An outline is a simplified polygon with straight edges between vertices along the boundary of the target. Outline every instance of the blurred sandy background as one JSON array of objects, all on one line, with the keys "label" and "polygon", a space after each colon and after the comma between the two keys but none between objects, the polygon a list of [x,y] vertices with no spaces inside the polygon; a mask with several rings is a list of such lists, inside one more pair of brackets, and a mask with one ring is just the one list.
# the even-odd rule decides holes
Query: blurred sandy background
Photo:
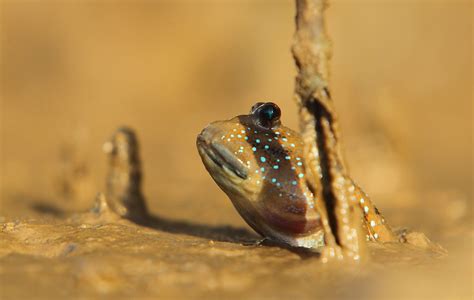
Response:
[{"label": "blurred sandy background", "polygon": [[[209,122],[247,112],[254,102],[265,99],[277,102],[283,109],[283,122],[297,129],[296,111],[292,93],[295,70],[289,49],[293,32],[293,1],[212,1],[3,1],[1,5],[1,214],[18,216],[32,213],[32,208],[52,205],[68,211],[88,208],[97,190],[102,190],[106,164],[100,146],[117,126],[124,124],[136,129],[140,138],[145,169],[145,193],[153,211],[179,218],[190,218],[207,222],[243,224],[231,205],[205,172],[195,149],[195,135]],[[334,43],[332,66],[332,90],[340,116],[347,155],[354,176],[389,214],[398,219],[410,213],[405,207],[418,202],[443,210],[444,200],[457,204],[457,210],[471,211],[472,187],[472,2],[465,1],[333,1],[328,13],[329,31]]]},{"label": "blurred sandy background", "polygon": [[[283,111],[283,123],[297,129],[296,109],[292,96],[295,69],[290,52],[293,30],[294,2],[288,1],[13,1],[1,0],[0,5],[1,71],[0,148],[0,216],[11,218],[61,217],[90,207],[96,193],[104,188],[106,161],[100,147],[118,125],[129,125],[136,129],[140,139],[145,172],[144,191],[153,214],[210,225],[222,224],[246,227],[229,201],[206,173],[195,148],[195,136],[207,123],[247,112],[255,101],[269,100],[278,103]],[[334,44],[332,64],[332,92],[340,118],[346,153],[353,176],[374,199],[392,224],[424,231],[435,241],[449,241],[450,234],[455,233],[455,244],[443,244],[449,249],[464,249],[465,228],[472,229],[473,47],[473,6],[471,1],[407,1],[333,1],[328,13],[328,28]],[[13,270],[20,264],[10,260]]]}]

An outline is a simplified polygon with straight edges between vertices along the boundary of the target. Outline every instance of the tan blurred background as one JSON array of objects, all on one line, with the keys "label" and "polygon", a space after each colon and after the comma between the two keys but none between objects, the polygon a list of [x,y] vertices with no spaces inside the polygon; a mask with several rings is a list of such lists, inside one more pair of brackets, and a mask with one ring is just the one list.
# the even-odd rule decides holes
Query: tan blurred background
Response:
[{"label": "tan blurred background", "polygon": [[[293,81],[295,70],[290,52],[294,12],[293,1],[3,1],[0,8],[1,14],[1,185],[0,214],[6,216],[29,216],[43,213],[60,214],[89,208],[97,191],[103,190],[106,162],[100,147],[118,125],[129,125],[137,130],[140,140],[145,172],[144,188],[148,203],[155,214],[207,224],[228,224],[246,226],[225,196],[212,181],[201,164],[195,145],[196,134],[209,122],[247,112],[254,102],[264,100],[276,101],[283,109],[283,122],[297,129],[296,106],[292,99]],[[472,207],[472,119],[473,87],[472,68],[473,42],[471,1],[333,1],[328,13],[329,31],[334,43],[334,55],[332,61],[332,92],[339,112],[347,157],[355,179],[371,194],[395,225],[406,225],[435,234],[443,223],[470,220]]]}]

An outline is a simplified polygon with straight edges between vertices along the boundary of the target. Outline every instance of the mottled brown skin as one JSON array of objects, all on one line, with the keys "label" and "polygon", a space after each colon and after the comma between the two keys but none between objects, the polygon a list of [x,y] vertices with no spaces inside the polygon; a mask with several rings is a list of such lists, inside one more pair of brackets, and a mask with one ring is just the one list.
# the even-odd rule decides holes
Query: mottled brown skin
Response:
[{"label": "mottled brown skin", "polygon": [[[315,207],[315,197],[307,182],[303,151],[304,145],[300,134],[280,124],[279,118],[270,124],[262,124],[262,118],[253,108],[250,114],[238,116],[229,120],[213,122],[200,133],[197,139],[197,147],[206,168],[214,180],[229,197],[238,211],[247,223],[262,236],[294,246],[316,248],[324,245],[323,232],[320,217]],[[365,213],[364,218],[368,234],[373,239],[382,239],[392,232],[383,224],[383,220],[364,193],[354,183],[352,190]]]}]

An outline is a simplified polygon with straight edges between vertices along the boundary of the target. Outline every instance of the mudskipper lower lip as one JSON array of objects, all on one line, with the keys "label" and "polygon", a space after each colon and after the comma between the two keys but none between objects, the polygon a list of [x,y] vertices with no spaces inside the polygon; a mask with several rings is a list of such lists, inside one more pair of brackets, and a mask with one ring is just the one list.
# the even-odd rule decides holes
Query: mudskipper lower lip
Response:
[{"label": "mudskipper lower lip", "polygon": [[198,147],[204,151],[205,153],[214,163],[222,168],[226,168],[236,175],[242,179],[247,179],[248,174],[246,168],[243,163],[234,156],[232,152],[223,146],[219,144],[211,142],[207,142],[203,136],[204,135],[198,135]]}]

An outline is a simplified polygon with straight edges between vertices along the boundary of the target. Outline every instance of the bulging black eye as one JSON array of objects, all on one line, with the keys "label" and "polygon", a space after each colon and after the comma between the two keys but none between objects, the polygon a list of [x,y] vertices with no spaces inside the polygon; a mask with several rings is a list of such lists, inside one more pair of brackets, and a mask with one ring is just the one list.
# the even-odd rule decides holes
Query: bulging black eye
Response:
[{"label": "bulging black eye", "polygon": [[256,108],[255,107],[254,114],[256,115],[258,124],[263,127],[268,128],[272,128],[276,126],[280,125],[281,110],[280,109],[276,104],[269,102],[265,103],[263,103]]}]

